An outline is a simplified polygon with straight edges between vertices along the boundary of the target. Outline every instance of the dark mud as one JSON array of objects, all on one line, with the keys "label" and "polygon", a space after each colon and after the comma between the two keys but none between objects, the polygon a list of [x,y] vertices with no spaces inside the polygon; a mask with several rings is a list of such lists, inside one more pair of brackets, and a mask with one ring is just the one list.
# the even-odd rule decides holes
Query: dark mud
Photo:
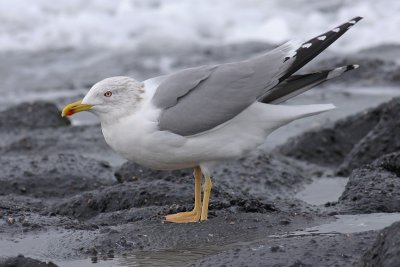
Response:
[{"label": "dark mud", "polygon": [[7,259],[2,261],[1,259],[0,262],[0,266],[3,267],[56,267],[58,266],[51,262],[44,262],[33,259],[28,257],[24,257],[23,255],[19,255],[19,256],[12,258]]},{"label": "dark mud", "polygon": [[267,240],[251,244],[238,248],[232,249],[198,261],[187,266],[272,266],[285,266],[298,267],[302,266],[306,267],[317,266],[353,266],[365,252],[370,243],[375,239],[377,233],[368,232],[363,233],[342,235],[312,236],[283,239],[277,239],[271,238]]},{"label": "dark mud", "polygon": [[58,108],[54,104],[46,102],[35,102],[31,103],[24,103],[10,108],[0,113],[0,131],[12,131],[17,129],[26,128],[30,130],[35,129],[66,126],[70,124],[69,120],[65,118],[60,118]]},{"label": "dark mud", "polygon": [[[311,176],[320,171],[315,166],[309,167],[306,163],[294,160],[278,154],[277,155],[267,154],[261,151],[256,151],[242,159],[232,162],[226,162],[215,170],[214,176],[219,178],[215,181],[217,185],[225,186],[236,192],[242,192],[261,199],[267,199],[278,195],[283,196],[287,196],[306,182],[311,182]],[[160,179],[175,182],[180,180],[192,182],[192,175],[193,170],[180,170],[167,172],[161,171],[155,171],[130,162],[126,162],[116,171],[115,175],[119,182],[132,181],[136,181],[146,179],[155,180]],[[241,180],[240,185],[237,184],[237,179]]]},{"label": "dark mud", "polygon": [[41,198],[63,197],[115,183],[115,179],[112,178],[112,169],[108,163],[95,160],[72,154],[68,154],[58,153],[60,154],[40,155],[25,155],[9,157],[0,159],[0,164],[2,168],[0,175],[0,181],[2,185],[0,189],[0,195],[19,194]]},{"label": "dark mud", "polygon": [[338,121],[329,126],[307,132],[299,137],[292,138],[285,144],[279,147],[278,151],[284,155],[328,167],[335,168],[338,175],[348,175],[352,170],[365,164],[370,163],[374,160],[383,155],[400,150],[399,137],[400,121],[396,118],[400,108],[400,98],[396,98],[386,103],[382,104],[377,107]]},{"label": "dark mud", "polygon": [[391,101],[380,106],[369,112],[379,115],[379,122],[356,144],[345,158],[337,172],[340,174],[347,174],[352,170],[363,165],[371,162],[381,156],[393,152],[400,151],[400,120],[397,118],[400,111],[400,98],[396,98]]},{"label": "dark mud", "polygon": [[350,176],[348,184],[346,186],[345,190],[339,200],[339,203],[344,205],[346,212],[359,213],[386,212],[400,212],[400,152],[397,153],[389,154],[382,157],[370,164],[364,166],[353,171]]},{"label": "dark mud", "polygon": [[363,255],[357,266],[362,267],[369,267],[378,266],[393,267],[400,266],[400,222],[397,222],[381,231],[378,236],[372,247]]},{"label": "dark mud", "polygon": [[[50,96],[52,103],[43,101],[13,105],[13,99],[1,107],[0,118],[0,184],[0,257],[17,266],[34,266],[50,260],[61,266],[85,266],[93,263],[126,266],[130,265],[141,266],[221,266],[350,266],[364,264],[372,259],[391,259],[384,253],[392,253],[390,234],[387,229],[380,233],[377,228],[367,232],[325,233],[304,230],[310,227],[343,221],[334,214],[347,213],[356,216],[361,213],[388,212],[399,212],[399,168],[398,124],[399,98],[379,106],[334,122],[320,121],[322,125],[291,140],[273,151],[257,150],[244,159],[223,164],[215,172],[209,218],[207,222],[188,224],[170,224],[163,221],[165,214],[192,210],[194,183],[191,170],[165,172],[150,170],[133,163],[126,163],[105,145],[99,125],[71,125],[69,121],[60,117],[59,106],[80,97],[93,83],[105,77],[115,75],[130,75],[140,79],[184,67],[217,62],[225,62],[245,58],[263,51],[267,45],[260,43],[251,44],[183,49],[175,52],[171,47],[159,52],[155,47],[142,48],[141,53],[129,51],[54,51],[39,53],[1,55],[3,68],[7,78],[0,81],[0,90],[7,88],[23,95],[26,91],[37,95],[57,89],[57,94]],[[308,66],[311,70],[355,63],[362,65],[359,71],[335,80],[339,87],[353,88],[356,92],[361,86],[398,86],[399,65],[380,48],[348,56],[338,55],[328,52],[320,61]],[[350,179],[340,199],[320,206],[309,204],[297,198],[297,193],[320,177],[334,179],[337,173]],[[309,96],[317,102],[327,102],[323,93]],[[336,94],[329,87],[321,86],[328,96]],[[314,125],[305,125],[302,129],[309,129]],[[346,100],[346,94],[340,91],[341,97]],[[400,53],[400,48],[390,48]],[[349,96],[348,105],[353,104]],[[294,235],[287,233],[302,232]],[[42,260],[36,263],[32,259]]]}]

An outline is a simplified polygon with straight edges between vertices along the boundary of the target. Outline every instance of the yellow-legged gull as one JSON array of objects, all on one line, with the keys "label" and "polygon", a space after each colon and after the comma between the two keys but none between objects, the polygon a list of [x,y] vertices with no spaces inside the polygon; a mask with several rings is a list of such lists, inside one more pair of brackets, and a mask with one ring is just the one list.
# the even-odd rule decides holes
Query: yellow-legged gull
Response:
[{"label": "yellow-legged gull", "polygon": [[[83,100],[67,105],[63,110],[62,115],[67,116],[84,110],[92,112],[100,118],[103,134],[107,143],[117,152],[129,160],[154,169],[165,170],[188,168],[194,168],[195,186],[195,202],[193,211],[179,213],[165,216],[168,222],[194,222],[207,220],[209,202],[212,184],[211,177],[214,167],[220,162],[239,158],[262,144],[272,131],[294,120],[333,109],[334,105],[324,104],[293,106],[279,104],[321,83],[359,66],[350,65],[334,69],[299,75],[293,74],[324,50],[362,18],[357,17],[341,25],[304,43],[288,42],[267,53],[251,59],[233,63],[196,67],[139,82],[129,77],[113,77],[102,80],[92,87]],[[202,201],[201,196],[202,174],[205,178]]]}]

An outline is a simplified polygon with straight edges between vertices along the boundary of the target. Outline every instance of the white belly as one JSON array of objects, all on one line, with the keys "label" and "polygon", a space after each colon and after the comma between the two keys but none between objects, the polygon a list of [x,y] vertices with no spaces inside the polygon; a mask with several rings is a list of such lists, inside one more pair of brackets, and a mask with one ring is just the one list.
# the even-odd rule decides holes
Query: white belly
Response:
[{"label": "white belly", "polygon": [[155,113],[148,116],[134,114],[110,125],[102,125],[103,134],[107,143],[118,153],[129,160],[154,169],[165,170],[187,168],[209,163],[229,160],[241,157],[263,143],[268,135],[277,128],[295,119],[319,113],[333,107],[326,105],[292,106],[269,105],[256,103],[227,123],[211,130],[194,136],[183,137],[167,131],[158,131],[157,126],[157,120],[159,113]]}]

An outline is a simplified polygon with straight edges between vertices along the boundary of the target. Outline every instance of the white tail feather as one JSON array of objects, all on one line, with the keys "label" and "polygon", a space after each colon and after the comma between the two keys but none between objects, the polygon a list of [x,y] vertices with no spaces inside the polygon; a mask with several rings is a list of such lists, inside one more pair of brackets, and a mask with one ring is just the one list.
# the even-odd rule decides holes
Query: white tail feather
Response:
[{"label": "white tail feather", "polygon": [[275,105],[263,104],[264,108],[265,120],[271,122],[275,122],[279,124],[283,125],[297,119],[314,115],[331,110],[337,108],[332,104],[322,104],[300,105]]}]

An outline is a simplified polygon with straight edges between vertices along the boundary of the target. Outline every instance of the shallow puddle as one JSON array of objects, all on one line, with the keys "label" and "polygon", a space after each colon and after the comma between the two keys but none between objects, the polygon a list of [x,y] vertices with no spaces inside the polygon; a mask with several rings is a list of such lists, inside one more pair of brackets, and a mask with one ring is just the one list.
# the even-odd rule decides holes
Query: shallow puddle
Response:
[{"label": "shallow puddle", "polygon": [[[121,266],[131,267],[135,266],[173,266],[175,267],[184,266],[205,256],[213,255],[223,251],[229,250],[245,246],[253,246],[260,242],[265,242],[265,239],[259,239],[255,238],[246,242],[241,241],[220,246],[208,246],[196,248],[190,248],[156,251],[136,251],[123,256],[114,257],[111,255],[99,255],[88,259],[68,260],[52,259],[52,261],[61,267],[67,267],[90,266],[98,267]],[[297,237],[306,236],[331,235],[354,233],[373,230],[380,230],[400,220],[400,213],[376,213],[372,214],[346,215],[340,215],[334,216],[335,220],[331,222],[297,231],[274,235],[269,236],[268,239]],[[45,246],[52,246],[51,241],[57,235],[60,239],[72,233],[48,232],[33,236],[29,236],[19,240],[0,240],[0,256],[15,256],[15,251],[30,257],[38,259],[47,260],[51,259],[51,253]],[[320,205],[330,201],[337,201],[349,179],[341,177],[332,177],[330,178],[319,178],[314,180],[314,182],[308,185],[301,191],[297,193],[296,197],[311,204]]]},{"label": "shallow puddle", "polygon": [[[239,247],[255,245],[263,240],[258,239],[252,241],[227,244],[226,246],[212,246],[199,248],[195,248],[175,250],[153,251],[142,251],[132,253],[126,256],[105,260],[96,258],[97,263],[93,265],[93,257],[92,259],[63,262],[55,261],[61,267],[93,266],[97,267],[116,266],[136,267],[149,266],[159,267],[164,266],[170,266],[175,267],[184,266],[205,256],[213,255],[223,251],[234,249]],[[338,219],[329,223],[313,227],[307,228],[305,230],[292,232],[280,235],[272,235],[268,238],[286,238],[306,236],[329,235],[364,232],[362,231],[379,230],[384,228],[395,222],[400,220],[400,213],[375,213],[373,214],[349,215],[342,215],[334,216]]]},{"label": "shallow puddle", "polygon": [[327,235],[342,234],[363,232],[367,231],[376,230],[380,230],[388,226],[397,221],[400,221],[400,213],[373,213],[371,214],[343,215],[336,215],[337,220],[333,221],[329,223],[307,228],[304,230],[292,232],[280,235],[273,235],[270,237],[288,237],[299,236],[322,235]]},{"label": "shallow puddle", "polygon": [[[69,260],[51,259],[51,253],[45,248],[52,245],[48,243],[49,236],[58,233],[49,233],[41,234],[35,237],[29,237],[22,239],[17,242],[10,240],[0,240],[0,257],[5,256],[15,256],[15,251],[32,258],[46,260],[51,260],[59,266],[64,267],[92,266],[97,267],[122,266],[131,267],[152,266],[156,267],[161,266],[171,266],[175,267],[184,266],[205,256],[213,255],[223,251],[229,250],[245,246],[254,246],[261,242],[265,241],[265,239],[256,239],[245,242],[239,242],[227,244],[223,246],[209,246],[203,247],[156,251],[139,251],[130,253],[126,255],[117,257],[102,255],[86,259],[74,260]],[[304,229],[304,230],[269,236],[268,239],[275,238],[286,238],[306,236],[331,235],[351,233],[382,229],[400,220],[400,213],[375,213],[371,214],[349,215],[340,215],[334,216],[337,220],[324,224]],[[42,253],[45,251],[49,253]]]},{"label": "shallow puddle", "polygon": [[348,181],[348,178],[342,177],[330,177],[328,178],[321,178],[315,179],[312,183],[308,185],[302,190],[297,193],[295,197],[308,203],[314,205],[322,205],[328,202],[336,202],[344,190],[346,185]]},{"label": "shallow puddle", "polygon": [[222,247],[208,247],[204,248],[200,248],[176,250],[152,251],[144,251],[131,253],[128,255],[110,259],[104,258],[94,258],[83,260],[78,260],[65,262],[61,261],[54,261],[61,267],[72,267],[85,266],[104,267],[113,266],[136,267],[148,266],[159,267],[169,266],[174,267],[184,266],[191,262],[195,261],[207,255],[211,255],[230,248]]}]

